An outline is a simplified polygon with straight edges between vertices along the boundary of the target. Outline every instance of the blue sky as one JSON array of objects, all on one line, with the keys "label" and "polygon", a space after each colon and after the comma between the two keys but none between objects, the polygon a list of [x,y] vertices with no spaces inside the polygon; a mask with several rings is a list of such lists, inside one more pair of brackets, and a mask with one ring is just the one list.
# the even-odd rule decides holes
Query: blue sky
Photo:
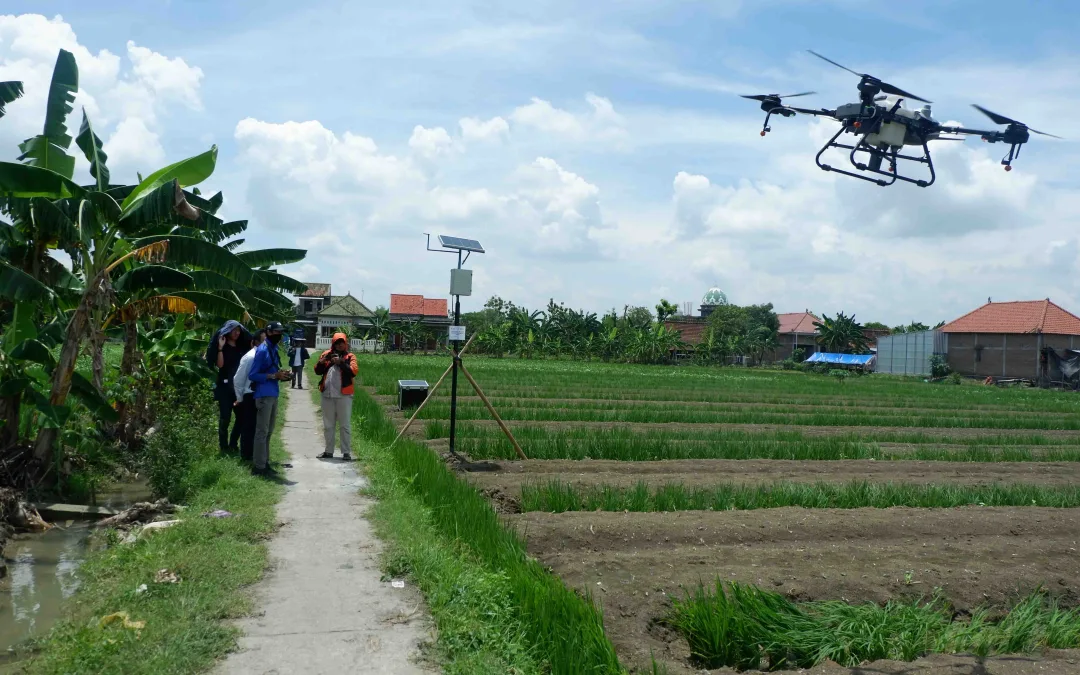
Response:
[{"label": "blue sky", "polygon": [[[221,147],[218,172],[207,187],[224,190],[228,217],[250,219],[251,244],[309,247],[309,259],[288,271],[308,281],[331,281],[336,293],[351,291],[370,305],[386,304],[391,291],[445,295],[447,259],[424,253],[422,232],[444,232],[482,239],[491,252],[475,259],[477,306],[490,294],[537,306],[551,297],[594,310],[667,300],[697,302],[708,286],[719,284],[735,303],[773,302],[779,311],[855,312],[861,319],[891,322],[950,319],[984,301],[1048,297],[1080,312],[1080,288],[1074,280],[1080,249],[1071,221],[1079,204],[1075,142],[1033,141],[1009,176],[999,170],[1000,149],[973,141],[939,149],[939,184],[925,190],[903,185],[886,189],[822,174],[812,157],[828,133],[828,123],[799,118],[775,122],[769,138],[760,139],[760,113],[736,93],[817,90],[807,105],[832,107],[853,98],[855,78],[806,54],[807,47],[933,100],[936,118],[983,125],[968,104],[976,102],[1050,132],[1076,138],[1075,123],[1062,114],[1080,99],[1080,49],[1070,31],[1080,24],[1080,6],[1067,2],[1015,3],[958,1],[873,3],[828,0],[552,2],[197,2],[87,3],[8,0],[0,24],[0,79],[25,79],[29,88],[43,89],[56,48],[78,46],[86,101],[112,145],[115,172],[147,171],[216,143]],[[41,118],[39,98],[29,93],[0,124],[0,151],[8,156]]]}]

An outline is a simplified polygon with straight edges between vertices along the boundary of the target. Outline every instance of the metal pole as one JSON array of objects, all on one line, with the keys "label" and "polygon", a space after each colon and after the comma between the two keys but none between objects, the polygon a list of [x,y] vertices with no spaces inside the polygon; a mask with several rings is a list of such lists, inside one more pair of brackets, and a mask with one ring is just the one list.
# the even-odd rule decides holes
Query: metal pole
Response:
[{"label": "metal pole", "polygon": [[[455,340],[450,342],[453,356],[451,384],[450,419],[449,448],[451,455],[456,455],[456,414],[458,371],[460,356],[458,350],[459,342]],[[460,295],[454,295],[455,301],[453,326],[458,326],[460,319]],[[458,264],[457,269],[461,269],[462,262],[461,251],[458,249]]]}]

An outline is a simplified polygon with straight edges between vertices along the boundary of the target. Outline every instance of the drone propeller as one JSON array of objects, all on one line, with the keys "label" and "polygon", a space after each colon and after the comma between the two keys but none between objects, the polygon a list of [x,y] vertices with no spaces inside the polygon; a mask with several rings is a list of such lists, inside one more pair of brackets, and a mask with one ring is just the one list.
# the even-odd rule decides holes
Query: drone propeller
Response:
[{"label": "drone propeller", "polygon": [[1063,138],[1052,134],[1044,132],[1028,127],[1023,123],[993,112],[974,103],[973,107],[985,115],[995,123],[1001,125],[1015,125],[1019,127],[1023,127],[1033,133],[1059,139]]},{"label": "drone propeller", "polygon": [[785,95],[774,94],[764,95],[741,95],[742,98],[764,102],[768,100],[798,97],[816,94],[818,92],[810,91]]},{"label": "drone propeller", "polygon": [[923,98],[916,96],[897,87],[881,80],[871,75],[857,72],[812,50],[807,50],[808,52],[833,65],[857,76],[868,82],[872,82],[882,92],[926,103],[932,103]]}]

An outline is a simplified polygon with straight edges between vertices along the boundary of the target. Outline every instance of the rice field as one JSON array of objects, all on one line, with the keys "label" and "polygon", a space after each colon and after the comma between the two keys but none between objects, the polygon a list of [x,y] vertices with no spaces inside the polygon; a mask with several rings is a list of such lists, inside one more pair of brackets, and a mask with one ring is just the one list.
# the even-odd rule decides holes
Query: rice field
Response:
[{"label": "rice field", "polygon": [[[530,458],[522,462],[464,378],[459,379],[457,451],[492,470],[461,473],[524,538],[530,555],[603,608],[605,631],[630,672],[699,672],[704,668],[767,669],[814,668],[828,660],[847,666],[878,660],[876,673],[909,672],[908,660],[932,669],[945,657],[964,673],[993,663],[995,673],[1071,672],[1065,660],[1079,656],[1080,539],[1080,397],[1066,392],[943,384],[876,375],[838,380],[819,375],[740,368],[668,367],[476,358],[466,364]],[[448,358],[367,356],[361,358],[362,384],[400,428],[409,414],[395,408],[397,379],[439,379]],[[448,380],[421,412],[408,434],[445,456],[450,413]],[[1035,651],[1035,658],[994,660],[996,655]]]}]

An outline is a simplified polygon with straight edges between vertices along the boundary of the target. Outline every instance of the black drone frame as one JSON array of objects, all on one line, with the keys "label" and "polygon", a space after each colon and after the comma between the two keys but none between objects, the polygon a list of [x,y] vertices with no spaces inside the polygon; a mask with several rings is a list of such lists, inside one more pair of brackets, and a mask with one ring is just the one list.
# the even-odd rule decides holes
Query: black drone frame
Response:
[{"label": "black drone frame", "polygon": [[[935,182],[936,175],[928,143],[932,140],[962,141],[965,135],[979,136],[988,143],[1003,142],[1011,147],[1001,162],[1007,172],[1012,170],[1012,161],[1019,156],[1021,146],[1030,140],[1030,133],[1060,138],[1031,128],[1022,123],[976,105],[973,106],[997,124],[1006,126],[1005,131],[990,131],[943,125],[919,114],[914,118],[898,114],[903,99],[929,102],[870,75],[855,72],[815,52],[810,53],[860,77],[858,88],[861,102],[834,109],[810,109],[784,105],[781,99],[814,94],[805,92],[783,96],[774,94],[742,96],[759,102],[766,115],[761,133],[764,137],[771,129],[769,122],[773,115],[790,117],[801,114],[832,118],[841,123],[841,128],[828,140],[815,157],[816,164],[824,171],[835,172],[887,187],[900,180],[926,188]],[[901,147],[886,145],[876,147],[867,142],[867,137],[878,132],[886,123],[897,123],[905,128],[905,141],[910,138],[921,142],[922,155],[901,154]],[[858,172],[832,166],[821,161],[824,153],[831,148],[849,151],[849,162]],[[901,173],[898,169],[901,160],[926,165],[930,179],[915,178]],[[883,94],[899,97],[890,109],[877,105]],[[855,134],[859,140],[851,144],[838,142],[843,133]],[[874,173],[882,178],[865,175]],[[905,145],[917,145],[909,141]]]}]

